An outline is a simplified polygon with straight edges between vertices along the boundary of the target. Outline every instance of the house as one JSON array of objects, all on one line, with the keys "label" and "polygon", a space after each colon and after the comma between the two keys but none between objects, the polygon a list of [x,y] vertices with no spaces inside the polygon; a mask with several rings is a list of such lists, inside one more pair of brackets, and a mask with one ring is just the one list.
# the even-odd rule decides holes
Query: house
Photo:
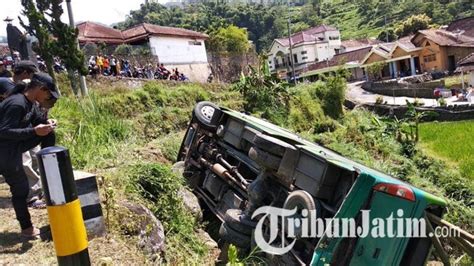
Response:
[{"label": "house", "polygon": [[343,68],[347,69],[350,73],[348,80],[362,80],[365,76],[365,72],[360,66],[362,59],[371,51],[372,47],[368,45],[368,47],[359,48],[359,49],[337,54],[331,60],[319,62],[309,65],[306,72],[300,75],[301,78],[309,78],[313,77],[317,75],[335,71],[339,68]]},{"label": "house", "polygon": [[365,38],[363,39],[353,39],[345,40],[341,42],[341,52],[347,52],[355,50],[359,50],[359,49],[367,47],[371,47],[378,44],[383,43],[383,42],[374,38]]},{"label": "house", "polygon": [[373,47],[371,51],[362,62],[362,67],[365,68],[378,62],[383,62],[385,65],[380,75],[384,78],[394,78],[414,75],[420,73],[428,73],[442,71],[455,71],[456,62],[465,57],[474,51],[474,38],[466,35],[458,31],[453,32],[442,29],[429,29],[427,30],[420,30],[416,34],[402,38],[392,43],[384,43]]},{"label": "house", "polygon": [[92,22],[84,22],[77,25],[79,31],[78,40],[81,45],[88,43],[104,43],[112,46],[121,44],[140,45],[145,45],[149,46],[152,54],[156,57],[158,62],[163,64],[169,69],[176,68],[187,76],[193,81],[198,81],[205,82],[210,72],[206,51],[205,42],[208,38],[208,35],[187,29],[160,26],[146,23],[143,23],[122,31]]},{"label": "house", "polygon": [[474,53],[471,53],[471,54],[460,60],[457,65],[458,65],[456,72],[460,72],[462,76],[463,84],[464,87],[464,73],[469,73],[469,76],[467,80],[468,86],[473,87],[474,87]]},{"label": "house", "polygon": [[[292,69],[291,65],[290,52],[293,56],[294,68],[296,73],[303,73],[308,66],[309,65],[318,62],[329,60],[336,54],[340,52],[341,48],[340,32],[334,27],[325,25],[321,25],[294,34],[289,38],[280,38],[274,40],[268,54],[268,64],[272,73],[277,73],[281,78],[285,78],[289,77]],[[291,52],[290,49],[290,40],[291,42]]]},{"label": "house", "polygon": [[101,24],[87,21],[76,24],[76,28],[78,29],[78,40],[81,46],[87,43],[104,43],[108,45],[117,45],[125,43],[123,36],[121,31]]}]

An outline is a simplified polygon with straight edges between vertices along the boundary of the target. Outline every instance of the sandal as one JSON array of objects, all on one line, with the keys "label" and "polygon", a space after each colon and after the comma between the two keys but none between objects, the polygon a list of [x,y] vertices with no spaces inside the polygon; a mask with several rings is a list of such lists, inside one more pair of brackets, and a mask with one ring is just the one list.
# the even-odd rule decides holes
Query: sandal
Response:
[{"label": "sandal", "polygon": [[39,199],[34,201],[29,204],[29,207],[31,207],[35,209],[45,209],[46,207],[46,203],[42,200]]},{"label": "sandal", "polygon": [[39,229],[35,227],[32,226],[32,227],[22,230],[21,235],[24,238],[30,240],[40,239],[40,235],[41,233]]}]

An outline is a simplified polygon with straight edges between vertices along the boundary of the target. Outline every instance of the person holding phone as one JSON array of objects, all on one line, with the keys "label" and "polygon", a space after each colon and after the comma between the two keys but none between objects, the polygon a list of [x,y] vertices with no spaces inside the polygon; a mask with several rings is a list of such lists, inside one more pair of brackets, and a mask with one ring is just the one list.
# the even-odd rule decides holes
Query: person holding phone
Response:
[{"label": "person holding phone", "polygon": [[35,73],[28,84],[19,84],[10,92],[8,96],[0,105],[0,172],[9,186],[12,196],[12,202],[16,217],[20,224],[22,236],[30,238],[39,236],[39,230],[33,226],[27,205],[27,198],[29,191],[28,179],[23,167],[22,154],[27,151],[40,144],[42,148],[55,145],[55,140],[54,129],[58,123],[54,120],[48,119],[38,110],[38,105],[41,107],[50,106],[59,97],[59,93],[53,80],[49,75],[42,73]]}]

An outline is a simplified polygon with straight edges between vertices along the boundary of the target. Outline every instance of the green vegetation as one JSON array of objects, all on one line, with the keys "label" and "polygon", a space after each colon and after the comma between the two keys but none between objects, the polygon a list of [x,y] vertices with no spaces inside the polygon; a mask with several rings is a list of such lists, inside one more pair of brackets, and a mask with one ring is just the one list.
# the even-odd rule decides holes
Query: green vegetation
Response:
[{"label": "green vegetation", "polygon": [[209,45],[209,50],[215,52],[226,53],[245,53],[249,48],[248,35],[246,30],[232,25],[227,26],[229,27],[222,27],[215,31],[210,34]]},{"label": "green vegetation", "polygon": [[[58,135],[60,144],[69,148],[75,168],[96,171],[105,178],[101,187],[110,233],[117,233],[128,239],[127,231],[119,222],[123,215],[116,205],[124,199],[140,202],[149,207],[163,223],[167,234],[167,250],[163,258],[172,264],[203,263],[209,260],[209,252],[194,229],[202,227],[183,208],[182,202],[176,195],[176,191],[183,186],[183,179],[171,173],[170,169],[176,155],[195,102],[202,100],[209,100],[233,109],[242,110],[242,106],[249,104],[249,96],[239,97],[243,91],[234,89],[244,85],[248,93],[256,93],[255,88],[262,88],[269,79],[264,69],[258,70],[235,87],[217,85],[149,82],[132,89],[126,88],[123,82],[114,84],[105,79],[91,85],[91,96],[83,99],[67,96],[61,98],[51,115],[59,120]],[[474,181],[469,173],[472,169],[458,171],[454,165],[432,157],[427,137],[443,131],[438,129],[425,130],[430,126],[443,124],[419,124],[422,148],[418,144],[407,146],[399,137],[402,132],[412,132],[399,122],[382,119],[364,110],[345,111],[342,107],[345,84],[342,72],[311,84],[301,84],[286,90],[287,105],[280,104],[286,115],[275,115],[274,105],[257,105],[253,112],[283,126],[355,160],[409,182],[422,189],[447,199],[449,203],[446,219],[466,229],[474,218],[472,204]],[[458,135],[449,144],[452,154],[464,154],[466,160],[473,149],[465,142],[472,134],[472,122],[462,122],[463,127],[456,131]],[[260,96],[272,103],[280,103],[281,95],[273,91],[275,84],[264,90],[266,95]],[[452,126],[446,126],[446,135],[452,134]],[[472,166],[472,160],[465,165]],[[446,138],[442,135],[437,140]]]},{"label": "green vegetation", "polygon": [[451,166],[456,168],[459,167],[461,174],[467,178],[474,180],[474,143],[471,138],[474,136],[474,121],[462,121],[458,122],[444,122],[440,123],[436,122],[430,123],[424,123],[420,125],[421,144],[434,155],[442,158],[448,161]]},{"label": "green vegetation", "polygon": [[295,32],[319,25],[323,23],[337,27],[341,32],[343,39],[375,37],[385,40],[387,31],[391,42],[396,37],[395,30],[401,37],[417,29],[422,29],[428,26],[446,24],[454,20],[474,15],[474,9],[470,0],[450,1],[431,0],[425,1],[396,1],[338,0],[334,1],[324,0],[313,0],[305,5],[298,4],[288,8],[285,1],[280,5],[272,5],[268,6],[256,4],[228,4],[212,1],[207,1],[182,8],[174,7],[168,8],[156,3],[142,4],[139,10],[131,11],[127,20],[119,24],[122,29],[144,22],[166,26],[181,27],[207,33],[212,35],[217,29],[231,25],[247,29],[249,38],[255,45],[259,53],[270,47],[273,39],[287,36],[287,23],[288,15],[291,19],[291,32]]},{"label": "green vegetation", "polygon": [[67,69],[71,70],[69,77],[74,93],[78,95],[78,87],[77,89],[78,80],[72,71],[77,71],[83,74],[87,74],[87,70],[84,64],[85,60],[84,54],[77,46],[77,38],[78,32],[74,27],[62,22],[61,18],[63,10],[61,5],[63,1],[53,0],[34,1],[32,0],[23,0],[21,2],[24,9],[22,13],[28,20],[27,24],[19,17],[21,26],[31,35],[38,39],[38,45],[34,45],[33,48],[46,62],[48,73],[55,79],[55,74],[53,67],[54,63],[53,58],[58,57],[61,59]]}]

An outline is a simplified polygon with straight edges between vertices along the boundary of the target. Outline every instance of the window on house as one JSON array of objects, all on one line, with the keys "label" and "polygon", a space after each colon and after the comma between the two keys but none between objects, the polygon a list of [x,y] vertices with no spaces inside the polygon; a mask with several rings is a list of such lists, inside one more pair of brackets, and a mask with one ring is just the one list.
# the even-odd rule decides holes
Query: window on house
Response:
[{"label": "window on house", "polygon": [[426,63],[436,61],[436,56],[435,54],[432,54],[424,56],[424,62]]},{"label": "window on house", "polygon": [[295,65],[297,62],[298,64],[298,58],[297,54],[294,54],[293,57]]},{"label": "window on house", "polygon": [[430,43],[427,41],[425,46],[430,46]]},{"label": "window on house", "polygon": [[329,36],[329,40],[338,40],[339,38],[339,36]]},{"label": "window on house", "polygon": [[303,50],[305,51],[301,51],[301,54],[307,54],[307,51]]},{"label": "window on house", "polygon": [[309,58],[306,56],[304,56],[303,55],[302,60],[307,60]]},{"label": "window on house", "polygon": [[335,54],[339,54],[340,53],[340,49],[335,49]]},{"label": "window on house", "polygon": [[199,46],[203,44],[199,41],[189,41],[189,45],[198,45]]}]

